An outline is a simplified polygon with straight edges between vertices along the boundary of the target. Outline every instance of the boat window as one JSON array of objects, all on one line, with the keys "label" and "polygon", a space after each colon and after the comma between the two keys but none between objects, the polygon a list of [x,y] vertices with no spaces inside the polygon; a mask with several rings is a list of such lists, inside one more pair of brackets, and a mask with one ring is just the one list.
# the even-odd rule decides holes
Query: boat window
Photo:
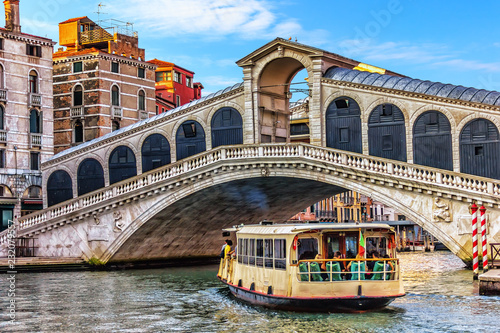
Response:
[{"label": "boat window", "polygon": [[318,253],[318,240],[315,238],[302,238],[298,240],[298,249],[297,253],[298,257],[299,260],[314,259],[315,259],[315,257]]},{"label": "boat window", "polygon": [[284,239],[275,239],[274,244],[274,258],[275,256],[274,265],[275,269],[280,269],[285,270],[286,268],[286,240]]},{"label": "boat window", "polygon": [[248,249],[249,239],[244,239],[243,254],[243,264],[248,264]]},{"label": "boat window", "polygon": [[248,264],[251,265],[255,265],[255,239],[249,239],[248,256]]},{"label": "boat window", "polygon": [[239,239],[238,242],[239,245],[240,243],[240,246],[237,246],[237,257],[238,263],[242,263],[243,255],[242,250],[243,252],[243,243],[244,243],[243,239]]},{"label": "boat window", "polygon": [[263,239],[257,239],[256,242],[256,265],[262,267],[263,265],[264,248],[264,244]]},{"label": "boat window", "polygon": [[369,254],[373,251],[375,251],[379,252],[380,256],[382,257],[386,255],[387,253],[387,237],[378,236],[376,237],[367,237],[366,240],[366,248],[367,254]]},{"label": "boat window", "polygon": [[266,239],[265,242],[265,267],[268,268],[273,268],[273,239]]},{"label": "boat window", "polygon": [[334,254],[338,251],[340,251],[340,236],[336,235],[328,235],[326,239],[327,245],[327,258],[334,258]]},{"label": "boat window", "polygon": [[358,237],[356,236],[346,236],[345,238],[346,252],[346,258],[355,258],[358,252]]}]

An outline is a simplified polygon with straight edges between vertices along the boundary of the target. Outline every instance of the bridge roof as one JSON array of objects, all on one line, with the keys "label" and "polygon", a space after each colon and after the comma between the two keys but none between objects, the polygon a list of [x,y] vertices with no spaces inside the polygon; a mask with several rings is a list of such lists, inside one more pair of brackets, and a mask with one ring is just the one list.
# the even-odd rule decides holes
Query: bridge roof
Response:
[{"label": "bridge roof", "polygon": [[500,92],[492,91],[437,82],[427,81],[405,77],[398,77],[390,75],[385,75],[337,67],[329,69],[323,77],[339,81],[356,83],[385,88],[405,91],[446,98],[461,100],[469,102],[479,103],[500,106]]},{"label": "bridge roof", "polygon": [[149,123],[169,116],[175,113],[203,102],[205,101],[239,88],[243,86],[243,82],[241,82],[229,87],[188,103],[162,113],[155,116],[138,122],[131,125],[112,132],[100,137],[71,148],[65,150],[53,156],[49,161],[63,156],[79,150],[97,143],[119,135]]}]

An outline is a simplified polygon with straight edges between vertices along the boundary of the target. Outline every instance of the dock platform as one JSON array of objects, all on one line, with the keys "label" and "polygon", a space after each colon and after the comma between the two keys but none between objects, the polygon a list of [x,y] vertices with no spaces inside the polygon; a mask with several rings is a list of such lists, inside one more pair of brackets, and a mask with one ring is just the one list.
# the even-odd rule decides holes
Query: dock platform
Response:
[{"label": "dock platform", "polygon": [[55,271],[78,270],[85,270],[91,268],[82,258],[48,257],[19,257],[15,258],[14,267],[10,266],[9,258],[2,257],[0,260],[0,273],[6,273],[11,271],[20,272],[34,272]]},{"label": "dock platform", "polygon": [[500,269],[492,269],[487,272],[479,275],[478,280],[479,278],[479,293],[482,295],[500,295]]}]

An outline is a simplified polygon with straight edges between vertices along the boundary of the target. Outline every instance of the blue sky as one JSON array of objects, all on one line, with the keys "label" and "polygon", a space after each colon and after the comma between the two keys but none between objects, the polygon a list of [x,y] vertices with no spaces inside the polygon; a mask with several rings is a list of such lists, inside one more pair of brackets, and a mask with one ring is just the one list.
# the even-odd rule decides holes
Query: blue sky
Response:
[{"label": "blue sky", "polygon": [[98,3],[103,3],[101,19],[113,18],[134,23],[134,28],[138,31],[140,47],[146,48],[146,59],[156,58],[172,62],[195,72],[195,81],[203,82],[205,95],[242,81],[242,72],[235,62],[277,37],[298,39],[298,42],[316,47],[415,78],[500,91],[500,37],[497,15],[500,11],[500,1],[487,0],[479,2],[464,1],[398,0],[273,0],[85,0],[20,0],[22,31],[58,40],[58,23],[72,17],[87,16],[97,22]]}]

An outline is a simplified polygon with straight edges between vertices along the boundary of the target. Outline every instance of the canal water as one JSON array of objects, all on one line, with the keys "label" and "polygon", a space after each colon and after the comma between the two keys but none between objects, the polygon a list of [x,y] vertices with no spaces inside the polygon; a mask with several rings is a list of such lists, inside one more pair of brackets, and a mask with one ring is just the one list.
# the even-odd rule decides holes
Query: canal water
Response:
[{"label": "canal water", "polygon": [[228,291],[216,278],[216,266],[210,266],[102,272],[76,272],[24,274],[16,275],[16,319],[11,324],[7,307],[10,299],[7,294],[5,276],[1,276],[0,317],[0,332],[399,332],[499,332],[500,297],[478,296],[478,284],[472,281],[472,272],[464,269],[463,263],[449,252],[429,253],[404,253],[400,255],[405,288],[407,295],[396,300],[385,310],[363,313],[310,314],[268,310],[248,305],[233,298]]}]

